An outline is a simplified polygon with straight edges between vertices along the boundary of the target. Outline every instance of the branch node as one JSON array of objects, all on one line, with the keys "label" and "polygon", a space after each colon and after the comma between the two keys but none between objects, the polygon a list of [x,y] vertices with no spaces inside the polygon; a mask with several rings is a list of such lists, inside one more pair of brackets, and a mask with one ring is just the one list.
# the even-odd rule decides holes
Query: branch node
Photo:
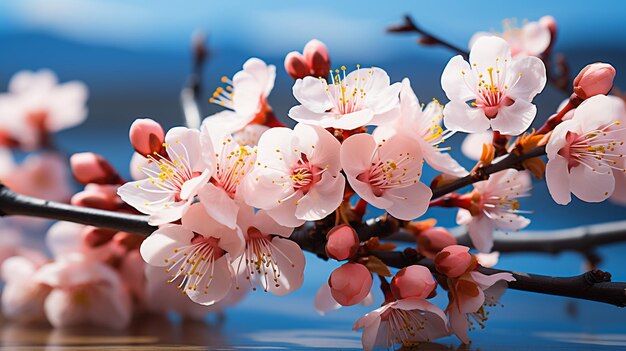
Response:
[{"label": "branch node", "polygon": [[585,273],[583,276],[587,284],[591,286],[597,283],[610,282],[611,282],[611,273],[607,272],[601,270],[595,269]]}]

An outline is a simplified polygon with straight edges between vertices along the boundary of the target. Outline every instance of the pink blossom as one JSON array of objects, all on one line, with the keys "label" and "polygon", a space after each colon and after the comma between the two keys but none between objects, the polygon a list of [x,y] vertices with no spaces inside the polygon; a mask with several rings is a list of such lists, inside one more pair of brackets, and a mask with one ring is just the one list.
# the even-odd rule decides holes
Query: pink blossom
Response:
[{"label": "pink blossom", "polygon": [[411,347],[423,342],[428,342],[449,335],[446,316],[441,309],[419,297],[410,297],[386,304],[360,318],[353,326],[353,330],[364,329],[362,336],[362,342],[364,350],[368,351],[377,346],[392,348],[396,345]]},{"label": "pink blossom", "polygon": [[546,83],[546,70],[542,61],[535,57],[511,58],[511,50],[506,41],[498,37],[490,36],[480,38],[472,45],[468,64],[460,54],[451,59],[444,70],[441,79],[442,87],[450,101],[444,108],[444,125],[451,130],[472,133],[483,132],[490,128],[506,135],[519,135],[529,127],[536,115],[536,106],[531,103],[535,95],[542,91]]},{"label": "pink blossom", "polygon": [[524,212],[519,210],[519,203],[518,198],[527,197],[531,188],[531,180],[528,172],[509,169],[493,174],[488,180],[479,182],[474,184],[474,191],[468,195],[472,203],[470,209],[459,209],[457,216],[457,224],[467,225],[470,238],[475,248],[482,252],[490,252],[493,245],[493,230],[518,230],[527,226],[531,221],[519,214]]},{"label": "pink blossom", "polygon": [[363,265],[358,263],[348,262],[333,271],[328,280],[328,284],[331,290],[331,294],[335,301],[343,306],[349,306],[354,305],[363,301],[369,293],[373,284],[371,272]]},{"label": "pink blossom", "polygon": [[254,147],[258,145],[260,138],[264,132],[270,129],[270,128],[264,125],[258,124],[249,124],[239,131],[233,133],[232,136],[237,143],[242,146]]},{"label": "pink blossom", "polygon": [[475,264],[474,256],[469,253],[469,247],[458,245],[451,245],[440,251],[435,257],[435,266],[437,271],[449,277],[454,278],[459,277],[467,271],[474,268]]},{"label": "pink blossom", "polygon": [[91,260],[79,254],[65,256],[60,260],[42,266],[33,276],[33,280],[49,288],[50,292],[45,299],[44,308],[47,319],[55,327],[64,327],[88,324],[110,328],[120,329],[126,327],[130,321],[132,309],[130,299],[120,280],[119,275],[110,267],[97,261]]},{"label": "pink blossom", "polygon": [[164,268],[166,274],[164,277],[168,282],[178,284],[180,291],[188,296],[193,301],[203,305],[210,305],[224,298],[229,291],[233,280],[233,274],[230,262],[242,254],[244,247],[244,239],[239,228],[231,229],[222,225],[209,216],[201,204],[196,203],[192,205],[182,218],[182,225],[163,225],[142,242],[140,250],[141,255],[149,265]]},{"label": "pink blossom", "polygon": [[391,282],[391,290],[394,296],[398,299],[404,299],[414,297],[425,299],[433,292],[437,285],[433,278],[432,274],[428,268],[420,265],[413,265],[406,267],[397,272]]},{"label": "pink blossom", "polygon": [[2,314],[9,319],[20,322],[30,322],[44,320],[44,301],[50,290],[49,288],[33,280],[33,276],[38,269],[47,262],[45,256],[37,252],[33,252],[27,256],[14,256],[4,260],[1,267],[2,279],[5,284],[2,293]]},{"label": "pink blossom", "polygon": [[41,198],[48,200],[62,202],[68,201],[72,193],[72,189],[69,182],[69,174],[66,161],[58,154],[51,152],[45,152],[37,154],[29,154],[21,164],[14,168],[6,178],[2,180],[5,185],[14,191],[21,194]]},{"label": "pink blossom", "polygon": [[351,130],[368,125],[377,124],[396,117],[398,111],[400,83],[390,84],[390,79],[384,70],[374,67],[366,69],[360,68],[346,75],[346,70],[343,65],[340,74],[339,70],[330,73],[331,79],[330,85],[324,78],[305,77],[296,81],[293,87],[294,97],[302,104],[291,108],[288,115],[297,122],[328,128]]},{"label": "pink blossom", "polygon": [[237,72],[231,80],[226,77],[222,77],[222,82],[226,84],[225,88],[220,87],[214,92],[210,102],[217,104],[228,109],[208,117],[202,122],[213,127],[224,128],[228,134],[241,130],[247,125],[258,119],[263,120],[269,108],[267,102],[267,98],[273,88],[276,74],[276,69],[274,65],[269,65],[257,58],[251,58],[243,64],[243,70]]},{"label": "pink blossom", "polygon": [[399,118],[394,119],[376,129],[374,133],[379,138],[384,137],[388,139],[393,135],[398,134],[402,134],[412,138],[419,142],[425,161],[432,167],[437,170],[444,173],[460,177],[467,175],[469,173],[453,159],[449,154],[444,152],[450,150],[450,148],[439,148],[453,133],[442,129],[441,124],[443,116],[443,106],[435,99],[423,108],[411,87],[409,79],[405,78],[402,82],[402,87],[400,93],[400,111]]},{"label": "pink blossom", "polygon": [[345,179],[340,173],[341,167],[339,159],[340,143],[327,131],[320,127],[298,124],[293,130],[286,128],[272,128],[262,135],[258,145],[257,164],[244,183],[250,190],[244,193],[246,202],[252,206],[263,209],[281,225],[293,227],[299,226],[308,220],[319,220],[331,213],[339,206],[343,198]]},{"label": "pink blossom", "polygon": [[604,95],[609,93],[613,86],[613,81],[616,74],[616,70],[612,65],[598,62],[593,64],[588,65],[584,68],[579,73],[575,78],[573,83],[574,87],[574,93],[582,99],[586,99],[596,95]]},{"label": "pink blossom", "polygon": [[257,151],[255,147],[244,146],[239,144],[230,134],[224,134],[220,131],[214,131],[208,124],[203,123],[201,134],[201,142],[204,158],[209,164],[214,165],[214,171],[209,176],[209,182],[201,186],[198,192],[198,197],[209,215],[219,222],[231,228],[235,228],[238,210],[243,201],[245,188],[241,186],[245,178],[253,169],[256,161]]},{"label": "pink blossom", "polygon": [[480,38],[494,35],[500,37],[505,40],[511,48],[511,53],[513,57],[534,56],[539,56],[550,46],[552,39],[551,30],[550,28],[553,24],[543,18],[537,22],[532,21],[525,22],[521,28],[517,27],[515,21],[508,19],[503,21],[504,30],[502,33],[492,32],[479,32],[473,35],[470,41],[469,47],[471,48],[476,41]]},{"label": "pink blossom", "polygon": [[486,307],[495,306],[501,296],[505,291],[508,286],[507,282],[515,281],[515,278],[509,273],[498,273],[491,275],[486,275],[476,271],[470,271],[457,278],[448,280],[450,302],[446,309],[450,322],[451,331],[465,344],[471,343],[468,333],[469,326],[475,323],[482,328],[485,322],[488,318],[488,312],[484,311]]},{"label": "pink blossom", "polygon": [[155,152],[161,153],[162,149],[162,145],[164,142],[165,134],[160,124],[152,119],[144,118],[146,119],[136,119],[132,124],[129,130],[129,138],[136,152],[144,156],[147,155],[151,155]]},{"label": "pink blossom", "polygon": [[254,291],[259,287],[276,295],[281,296],[300,288],[304,279],[305,258],[300,247],[294,242],[288,239],[293,232],[293,228],[281,226],[263,210],[255,212],[253,208],[248,206],[244,206],[239,209],[238,225],[244,235],[245,241],[245,248],[243,254],[238,258],[234,260],[232,265],[237,275],[235,286],[239,290],[241,285],[250,285]]},{"label": "pink blossom", "polygon": [[341,147],[341,162],[351,187],[361,198],[375,207],[385,210],[398,219],[411,220],[422,215],[428,208],[432,193],[429,187],[419,181],[422,173],[422,149],[416,140],[403,134],[398,134],[386,139],[377,134],[371,135],[362,133],[351,136],[344,141]]},{"label": "pink blossom", "polygon": [[327,234],[327,239],[325,249],[327,256],[339,261],[346,260],[355,254],[359,247],[360,241],[356,232],[353,228],[348,225],[344,224],[333,227]]},{"label": "pink blossom", "polygon": [[8,92],[0,95],[0,114],[2,118],[0,129],[6,130],[12,138],[16,140],[25,148],[32,149],[46,143],[47,134],[76,126],[82,123],[87,115],[86,103],[88,92],[86,87],[83,83],[75,81],[59,84],[56,76],[51,70],[41,70],[36,72],[26,71],[20,71],[13,76],[9,84]]},{"label": "pink blossom", "polygon": [[148,177],[144,179],[127,183],[118,189],[118,195],[127,203],[142,213],[150,215],[149,224],[158,225],[175,221],[181,218],[193,202],[200,188],[208,182],[213,171],[214,165],[203,161],[200,140],[200,133],[196,130],[178,127],[169,130],[165,138],[165,148],[167,155],[156,154],[148,156],[152,162],[141,168]]},{"label": "pink blossom", "polygon": [[584,101],[575,111],[572,118],[561,123],[555,128],[546,146],[548,161],[546,168],[546,182],[553,199],[558,203],[564,205],[570,202],[572,193],[582,200],[588,202],[600,202],[611,196],[614,190],[616,174],[623,173],[624,169],[622,157],[624,150],[623,142],[626,138],[626,132],[622,125],[626,119],[626,110],[623,103],[619,98],[598,95]]}]

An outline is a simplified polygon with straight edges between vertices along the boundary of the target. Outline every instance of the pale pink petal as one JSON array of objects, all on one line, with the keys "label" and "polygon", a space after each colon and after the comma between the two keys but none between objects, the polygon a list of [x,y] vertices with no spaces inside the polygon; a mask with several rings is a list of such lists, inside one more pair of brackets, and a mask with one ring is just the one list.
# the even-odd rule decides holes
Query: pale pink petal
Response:
[{"label": "pale pink petal", "polygon": [[258,84],[262,87],[264,96],[268,96],[273,88],[276,74],[276,69],[274,65],[268,65],[263,61],[257,58],[249,58],[243,65],[243,70],[253,76],[257,80]]},{"label": "pale pink petal", "polygon": [[278,206],[281,200],[289,196],[294,192],[294,188],[277,184],[276,180],[282,180],[282,177],[287,177],[289,173],[274,170],[269,168],[265,168],[261,166],[254,170],[245,177],[243,183],[239,186],[238,193],[241,193],[246,204],[258,208],[269,209]]},{"label": "pale pink petal", "polygon": [[537,110],[536,106],[533,104],[520,98],[515,101],[511,106],[501,106],[495,118],[491,120],[491,126],[494,131],[498,131],[504,135],[519,135],[528,129],[536,116]]},{"label": "pale pink petal", "polygon": [[399,106],[399,95],[402,85],[399,83],[395,83],[391,85],[388,85],[389,78],[387,76],[387,84],[384,88],[377,92],[370,90],[367,94],[375,94],[373,101],[368,101],[367,106],[373,110],[374,114],[382,114],[391,110]]},{"label": "pale pink petal", "polygon": [[530,101],[539,93],[544,89],[547,79],[545,65],[539,58],[532,56],[515,59],[511,66],[507,68],[508,75],[507,82],[509,89],[506,94],[515,100],[520,99]]},{"label": "pale pink petal", "polygon": [[341,203],[343,199],[345,184],[345,178],[341,175],[333,176],[326,171],[322,176],[321,180],[311,188],[309,192],[300,199],[299,199],[295,213],[295,217],[302,220],[306,220],[310,221],[322,219],[337,209]]},{"label": "pale pink petal", "polygon": [[423,155],[426,162],[434,169],[443,173],[459,177],[463,177],[469,173],[466,169],[461,166],[451,155],[440,150],[428,144],[427,142],[420,138],[419,141],[422,146]]},{"label": "pale pink petal", "polygon": [[471,271],[470,274],[473,280],[479,285],[482,290],[484,290],[490,287],[499,281],[504,281],[509,282],[517,280],[509,273],[497,273],[490,275],[486,275],[481,273],[477,271]]},{"label": "pale pink petal", "polygon": [[274,264],[278,267],[279,271],[268,270],[267,279],[262,278],[261,281],[265,289],[278,296],[281,296],[301,288],[304,278],[305,258],[302,250],[297,243],[288,239],[284,239],[279,237],[274,237],[272,240],[272,257],[274,260]]},{"label": "pale pink petal", "polygon": [[212,171],[205,169],[200,175],[191,179],[187,181],[182,185],[181,190],[179,195],[181,199],[186,200],[195,197],[199,190],[201,188],[206,185],[211,177]]},{"label": "pale pink petal", "polygon": [[468,47],[469,48],[471,49],[472,47],[478,39],[484,37],[493,36],[494,34],[495,33],[480,31],[482,32],[477,32],[471,37],[469,42]]},{"label": "pale pink petal", "polygon": [[331,290],[327,282],[324,282],[317,292],[314,301],[315,310],[321,315],[324,315],[329,312],[341,308],[341,305],[335,301],[331,294]]},{"label": "pale pink petal", "polygon": [[260,108],[260,100],[264,93],[264,87],[262,87],[254,76],[247,72],[243,71],[238,71],[233,78],[233,94],[232,99],[235,112],[239,115],[247,118],[250,122],[258,112]]},{"label": "pale pink petal", "polygon": [[108,286],[99,287],[88,297],[89,301],[87,308],[88,321],[97,326],[102,326],[114,329],[122,329],[126,327],[130,321],[132,313],[131,302],[130,297],[126,291],[120,286]]},{"label": "pale pink petal", "polygon": [[468,224],[472,221],[473,217],[469,211],[464,209],[460,209],[457,213],[456,222],[460,225],[464,225]]},{"label": "pale pink petal", "polygon": [[297,146],[297,150],[296,154],[302,153],[306,154],[309,161],[313,164],[321,168],[325,168],[334,175],[341,171],[340,157],[339,153],[341,145],[339,141],[328,131],[320,127],[301,124],[297,124],[294,129],[294,133],[297,137],[297,142],[294,148]]},{"label": "pale pink petal", "polygon": [[477,253],[475,256],[479,264],[484,267],[490,268],[496,265],[499,259],[500,255],[498,251],[493,251],[495,252],[487,253]]},{"label": "pale pink petal", "polygon": [[581,125],[581,129],[585,131],[591,131],[608,125],[618,120],[624,122],[626,118],[625,104],[620,98],[612,96],[597,95],[583,101],[575,110],[573,120],[579,121]]},{"label": "pale pink petal", "polygon": [[474,91],[470,90],[469,86],[476,86],[476,80],[469,65],[460,54],[450,59],[443,72],[441,78],[441,85],[447,96],[450,100],[463,103],[476,97]]},{"label": "pale pink petal", "polygon": [[[626,173],[624,172],[614,171],[615,181],[615,189],[613,194],[610,199],[611,201],[621,205],[626,205]],[[624,167],[623,163],[620,167]]]},{"label": "pale pink petal", "polygon": [[473,245],[478,251],[483,252],[490,252],[493,246],[493,237],[494,225],[493,221],[486,217],[485,215],[478,216],[480,217],[475,217],[468,225],[468,232]]},{"label": "pale pink petal", "polygon": [[197,289],[188,289],[186,293],[192,301],[202,305],[211,305],[224,298],[228,293],[232,285],[233,279],[230,265],[226,256],[223,256],[214,262],[214,269],[212,273],[207,272],[197,284]]},{"label": "pale pink petal", "polygon": [[371,323],[364,325],[364,329],[362,333],[362,343],[364,351],[371,351],[374,347],[378,338],[378,335],[381,329],[380,327],[381,323],[381,319],[379,315],[375,319],[371,320]]},{"label": "pale pink petal", "polygon": [[313,125],[318,126],[325,128],[329,128],[333,127],[339,116],[333,112],[321,112],[317,113],[310,110],[303,105],[299,105],[291,108],[288,113],[288,116],[297,122],[309,125]]},{"label": "pale pink petal", "polygon": [[73,302],[72,293],[69,291],[59,289],[55,289],[46,297],[44,307],[46,316],[51,325],[57,328],[79,325],[85,323],[87,319],[86,310],[80,305]]},{"label": "pale pink petal", "polygon": [[168,205],[168,207],[150,215],[148,223],[151,225],[155,226],[169,223],[174,222],[182,218],[182,217],[187,210],[193,201],[193,197],[185,202],[178,202]]},{"label": "pale pink petal", "polygon": [[338,116],[332,124],[333,128],[348,130],[354,129],[370,124],[375,114],[374,110],[367,108],[362,110]]},{"label": "pale pink petal", "polygon": [[291,171],[290,166],[296,163],[300,156],[294,152],[288,152],[292,150],[297,138],[293,130],[288,128],[279,127],[272,128],[263,134],[259,141],[258,148],[260,151],[257,156],[257,162],[261,164],[259,168],[268,168],[286,173]]},{"label": "pale pink petal", "polygon": [[196,129],[191,129],[183,127],[174,127],[168,131],[165,137],[166,148],[169,158],[181,162],[187,160],[193,171],[203,172],[206,169],[212,170],[215,165],[207,164],[205,162],[202,154],[203,148],[200,138],[200,131]]},{"label": "pale pink petal", "polygon": [[[302,105],[306,109],[315,114],[324,112],[332,108],[333,104],[328,97],[326,90],[326,86],[323,81],[318,78],[308,76],[302,79],[298,79],[293,86],[293,92],[294,96]],[[289,116],[295,119],[290,110]]]},{"label": "pale pink petal", "polygon": [[[345,172],[350,176],[355,177],[370,168],[371,156],[376,147],[376,142],[372,136],[366,133],[360,133],[348,137],[341,145],[340,155],[341,165]],[[380,126],[376,131],[381,130]]]},{"label": "pale pink petal", "polygon": [[582,165],[578,165],[570,170],[570,186],[572,193],[582,200],[588,202],[600,202],[605,200],[610,197],[614,190],[615,182],[614,176],[610,173],[600,173],[609,170],[606,168],[593,170],[586,166]]},{"label": "pale pink petal", "polygon": [[217,187],[211,183],[207,183],[202,187],[198,193],[198,197],[206,212],[214,219],[218,222],[230,228],[234,229],[237,224],[237,216],[239,207],[235,201],[221,188]]},{"label": "pale pink petal", "polygon": [[141,243],[140,252],[143,259],[150,265],[155,266],[163,267],[168,265],[167,259],[168,259],[174,255],[174,250],[183,246],[190,244],[194,235],[192,231],[179,225],[163,225]]},{"label": "pale pink petal", "polygon": [[81,82],[74,81],[65,83],[57,86],[52,90],[48,96],[50,103],[50,115],[46,123],[46,127],[53,132],[73,127],[82,123],[87,118],[87,110],[86,103],[88,92],[87,87]]},{"label": "pale pink petal", "polygon": [[[207,135],[216,140],[221,140],[226,136],[243,129],[250,121],[249,117],[239,115],[238,113],[230,110],[224,110],[207,117],[202,122],[201,130],[203,135]],[[203,150],[209,156],[213,156],[214,152],[212,149],[210,152]]]},{"label": "pale pink petal", "polygon": [[449,314],[450,327],[453,333],[465,344],[469,344],[471,341],[468,334],[469,322],[466,315],[462,313],[455,308],[452,308]]},{"label": "pale pink petal", "polygon": [[298,190],[293,196],[288,199],[281,201],[278,206],[271,208],[266,210],[267,214],[271,217],[278,223],[284,226],[291,227],[297,227],[305,223],[307,220],[300,219],[295,216],[296,211],[298,202],[303,196],[302,191]]},{"label": "pale pink petal", "polygon": [[529,55],[538,55],[544,52],[548,47],[551,41],[551,37],[550,30],[546,27],[538,22],[527,22],[522,28],[522,32],[521,34],[524,42],[524,46]]},{"label": "pale pink petal", "polygon": [[468,134],[465,138],[461,146],[461,150],[463,154],[467,157],[472,160],[478,161],[481,157],[483,148],[483,144],[491,144],[493,139],[493,132],[490,130],[480,133]]},{"label": "pale pink petal", "polygon": [[577,120],[568,120],[562,122],[558,125],[554,129],[551,136],[548,141],[546,145],[546,152],[549,160],[553,159],[558,153],[561,149],[567,145],[567,136],[568,132],[573,132],[577,134],[581,134],[581,123]]},{"label": "pale pink petal", "polygon": [[273,219],[269,216],[265,210],[258,210],[254,216],[253,222],[254,226],[262,232],[267,234],[276,235],[287,238],[290,237],[293,232],[294,228],[290,227],[283,226],[279,224]]},{"label": "pale pink petal", "polygon": [[430,188],[421,182],[419,182],[403,188],[393,188],[386,191],[384,197],[395,202],[387,210],[390,214],[395,217],[402,220],[412,220],[419,217],[425,213],[429,206],[430,199],[432,198],[432,192]]},{"label": "pale pink petal", "polygon": [[568,169],[568,161],[556,153],[554,157],[549,159],[546,165],[546,183],[550,194],[556,203],[563,205],[568,204],[571,200],[571,194],[570,175]]},{"label": "pale pink petal", "polygon": [[14,93],[25,93],[32,89],[38,89],[47,90],[53,88],[58,82],[56,75],[50,70],[46,69],[42,69],[38,71],[28,71],[26,70],[20,71],[13,75],[9,83],[8,91]]},{"label": "pale pink petal", "polygon": [[490,126],[490,120],[485,115],[482,109],[470,107],[467,103],[456,100],[453,100],[445,105],[444,110],[444,124],[447,129],[470,133],[479,133],[488,130]]},{"label": "pale pink petal", "polygon": [[506,60],[511,62],[511,51],[508,43],[502,38],[495,36],[488,36],[477,39],[470,51],[469,61],[476,70],[483,71],[496,64],[496,58],[503,62]]},{"label": "pale pink petal", "polygon": [[68,222],[59,221],[50,227],[46,235],[46,245],[51,250],[54,257],[60,258],[67,254],[74,252],[80,252],[83,248],[82,235],[82,231],[85,226],[84,225]]}]

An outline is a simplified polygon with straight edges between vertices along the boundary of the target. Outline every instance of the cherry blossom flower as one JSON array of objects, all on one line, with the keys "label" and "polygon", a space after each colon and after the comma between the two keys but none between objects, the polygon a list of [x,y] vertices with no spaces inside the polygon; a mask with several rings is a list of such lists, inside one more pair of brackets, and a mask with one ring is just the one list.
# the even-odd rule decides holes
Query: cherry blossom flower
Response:
[{"label": "cherry blossom flower", "polygon": [[125,327],[130,321],[132,309],[129,296],[123,286],[117,273],[107,265],[90,259],[83,255],[82,254],[64,255],[61,259],[43,266],[34,274],[33,279],[51,289],[44,302],[44,308],[48,321],[55,327],[79,326],[87,323],[93,325],[119,329]]},{"label": "cherry blossom flower", "polygon": [[441,126],[443,115],[443,107],[437,100],[433,100],[423,110],[417,97],[411,87],[409,79],[405,78],[402,82],[402,87],[400,93],[400,117],[392,120],[382,126],[377,128],[374,133],[379,138],[385,137],[387,139],[396,134],[403,134],[418,141],[422,151],[424,159],[430,166],[437,170],[450,175],[461,177],[469,173],[461,166],[449,154],[442,152],[450,149],[438,147],[448,138],[454,134],[454,132],[444,131]]},{"label": "cherry blossom flower", "polygon": [[273,88],[276,74],[276,69],[274,65],[268,65],[263,61],[257,58],[251,58],[243,64],[243,69],[235,74],[231,80],[226,77],[222,77],[222,82],[226,84],[226,88],[218,87],[209,102],[217,104],[228,109],[208,117],[202,122],[214,126],[218,126],[226,129],[229,134],[243,129],[246,125],[258,121],[264,121],[267,113],[272,112],[267,102],[267,98]]},{"label": "cherry blossom flower", "polygon": [[486,307],[496,306],[501,296],[506,290],[508,286],[507,282],[515,281],[515,278],[509,273],[498,273],[491,275],[486,275],[476,271],[470,271],[457,278],[452,278],[448,280],[449,292],[449,304],[446,309],[450,322],[450,329],[465,345],[471,342],[468,334],[468,330],[474,323],[483,329],[488,318],[488,312],[486,312]]},{"label": "cherry blossom flower", "polygon": [[622,158],[625,153],[623,142],[626,138],[626,131],[622,125],[626,120],[626,110],[623,103],[619,98],[596,95],[586,100],[575,110],[572,118],[561,123],[555,128],[546,146],[546,152],[548,156],[548,162],[546,166],[546,182],[552,198],[558,203],[564,205],[570,202],[572,193],[582,200],[588,202],[600,202],[612,195],[615,187],[615,174],[625,172]]},{"label": "cherry blossom flower", "polygon": [[457,224],[467,225],[470,238],[475,248],[482,252],[490,252],[493,245],[493,233],[495,229],[508,231],[522,229],[529,224],[530,220],[520,215],[523,211],[519,210],[519,198],[528,196],[531,188],[531,180],[528,172],[520,172],[511,168],[492,175],[488,180],[475,183],[473,192],[465,196],[472,202],[468,209],[460,208],[457,215]]},{"label": "cherry blossom flower", "polygon": [[460,54],[452,58],[445,68],[441,78],[442,87],[451,101],[444,107],[444,124],[448,129],[472,133],[482,132],[490,128],[506,135],[519,135],[529,127],[536,115],[536,106],[531,103],[535,95],[542,91],[546,83],[546,71],[543,62],[535,57],[511,58],[511,50],[506,41],[498,37],[491,36],[479,38],[472,47],[468,64]]},{"label": "cherry blossom flower", "polygon": [[26,256],[17,255],[4,260],[1,267],[2,278],[5,283],[2,293],[2,314],[9,319],[20,322],[30,322],[44,320],[45,316],[44,311],[44,301],[49,292],[49,288],[32,279],[34,274],[42,265],[46,263],[46,257],[36,251]]},{"label": "cherry blossom flower", "polygon": [[243,200],[242,189],[241,185],[246,175],[254,169],[257,151],[255,147],[242,146],[229,134],[224,134],[220,131],[212,131],[209,125],[203,123],[201,134],[201,142],[203,150],[204,159],[214,166],[214,171],[210,176],[210,180],[198,190],[198,197],[209,215],[219,222],[231,228],[236,227],[238,209]]},{"label": "cherry blossom flower", "polygon": [[298,124],[293,130],[286,128],[272,128],[262,135],[258,145],[257,165],[247,178],[245,185],[252,190],[244,192],[246,203],[257,208],[265,209],[270,216],[280,224],[284,226],[296,227],[307,221],[322,219],[337,208],[343,199],[345,180],[340,173],[341,167],[339,159],[340,143],[327,131],[320,127]]},{"label": "cherry blossom flower", "polygon": [[59,84],[56,76],[51,70],[41,70],[36,72],[22,71],[15,74],[9,84],[8,92],[0,95],[0,114],[2,118],[0,128],[4,130],[24,148],[33,149],[46,143],[47,134],[76,126],[84,121],[87,115],[86,101],[88,94],[87,88],[83,83],[75,81]]},{"label": "cherry blossom flower", "polygon": [[118,195],[127,203],[142,213],[150,215],[149,224],[158,225],[179,220],[193,202],[199,189],[208,182],[213,171],[213,165],[203,161],[200,140],[200,133],[196,130],[189,129],[182,127],[171,128],[165,138],[166,155],[157,154],[145,156],[152,161],[142,169],[148,177],[144,179],[127,183],[118,189]]},{"label": "cherry blossom flower", "polygon": [[258,124],[249,124],[241,130],[233,133],[232,136],[233,138],[239,145],[252,147],[257,146],[261,136],[264,132],[270,129],[270,128],[264,125]]},{"label": "cherry blossom flower", "polygon": [[293,87],[294,97],[302,104],[291,108],[288,115],[297,122],[323,127],[350,130],[369,125],[374,125],[396,117],[398,112],[400,84],[396,83],[390,85],[390,79],[385,71],[375,67],[363,69],[357,65],[357,69],[346,75],[346,66],[341,66],[341,76],[339,70],[330,73],[331,80],[329,84],[324,78],[305,77],[296,81]]},{"label": "cherry blossom flower", "polygon": [[524,23],[521,28],[516,25],[515,20],[508,19],[503,21],[504,30],[502,33],[492,32],[479,32],[473,35],[470,41],[469,47],[471,48],[476,41],[480,38],[494,35],[500,37],[505,40],[511,48],[511,53],[512,57],[534,56],[538,56],[544,52],[551,44],[552,37],[550,29],[540,21],[538,22],[532,21]]},{"label": "cherry blossom flower", "polygon": [[66,161],[58,154],[51,152],[44,152],[37,154],[29,154],[23,162],[12,170],[2,181],[9,188],[18,193],[30,196],[34,196],[48,200],[54,201],[65,202],[71,197],[72,191],[69,181],[69,174]]},{"label": "cherry blossom flower", "polygon": [[246,244],[243,255],[233,261],[233,268],[237,274],[236,289],[240,289],[240,280],[244,280],[243,284],[249,284],[255,291],[257,286],[276,295],[281,296],[300,288],[304,278],[303,273],[305,265],[305,258],[300,247],[294,242],[288,239],[293,232],[293,228],[281,226],[263,210],[254,213],[254,208],[245,206],[239,209],[238,225],[244,235]]},{"label": "cherry blossom flower", "polygon": [[419,181],[422,171],[422,150],[419,143],[414,139],[402,134],[395,135],[388,139],[378,139],[378,134],[371,135],[362,133],[351,136],[344,141],[341,148],[341,162],[351,187],[360,197],[375,207],[386,210],[393,216],[403,220],[411,220],[422,215],[428,208],[432,193],[429,187]]},{"label": "cherry blossom flower", "polygon": [[195,302],[204,305],[210,305],[224,298],[231,288],[233,278],[233,274],[230,263],[234,259],[241,255],[244,247],[244,240],[239,228],[231,229],[218,223],[208,215],[201,204],[197,203],[192,205],[182,218],[182,225],[163,225],[147,238],[142,244],[140,250],[142,256],[149,265],[159,267],[165,267],[168,282],[178,284],[179,289]]}]

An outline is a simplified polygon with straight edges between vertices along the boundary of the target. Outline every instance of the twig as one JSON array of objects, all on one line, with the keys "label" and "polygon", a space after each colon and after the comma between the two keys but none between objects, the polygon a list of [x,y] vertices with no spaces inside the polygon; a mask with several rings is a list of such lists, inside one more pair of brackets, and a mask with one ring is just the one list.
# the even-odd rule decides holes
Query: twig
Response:
[{"label": "twig", "polygon": [[437,188],[433,189],[433,199],[435,199],[453,192],[464,187],[472,184],[476,182],[488,179],[491,174],[510,168],[521,169],[521,162],[539,156],[545,155],[545,146],[540,146],[522,155],[510,154],[501,160],[488,166],[477,169],[470,174]]},{"label": "twig", "polygon": [[202,31],[194,34],[192,41],[193,61],[193,67],[186,86],[181,90],[180,99],[183,111],[186,126],[190,128],[199,128],[201,123],[201,113],[197,102],[200,96],[202,89],[202,76],[205,63],[208,56],[208,52],[205,46],[206,37]]},{"label": "twig", "polygon": [[[148,235],[156,228],[148,224],[147,216],[133,215],[73,206],[17,194],[0,184],[0,215],[26,215],[68,221],[137,234]],[[511,272],[517,280],[508,285],[513,289],[590,300],[613,304],[621,307],[626,305],[626,283],[610,283],[610,274],[599,271],[592,271],[580,276],[563,278]],[[308,223],[295,231],[291,238],[303,249],[325,258],[324,246],[327,223],[321,222]],[[399,268],[414,264],[427,266],[432,272],[436,272],[433,261],[420,257],[416,250],[410,248],[400,252],[372,252],[389,266]],[[397,230],[397,221],[377,220],[358,228],[361,239],[391,230]],[[508,271],[480,268],[481,272],[489,274]]]},{"label": "twig", "polygon": [[426,45],[440,45],[445,47],[458,54],[462,55],[465,59],[469,59],[469,52],[440,38],[416,25],[412,18],[408,15],[405,15],[403,24],[391,26],[387,28],[387,32],[395,33],[406,32],[415,32],[423,36],[420,38],[419,42]]}]

